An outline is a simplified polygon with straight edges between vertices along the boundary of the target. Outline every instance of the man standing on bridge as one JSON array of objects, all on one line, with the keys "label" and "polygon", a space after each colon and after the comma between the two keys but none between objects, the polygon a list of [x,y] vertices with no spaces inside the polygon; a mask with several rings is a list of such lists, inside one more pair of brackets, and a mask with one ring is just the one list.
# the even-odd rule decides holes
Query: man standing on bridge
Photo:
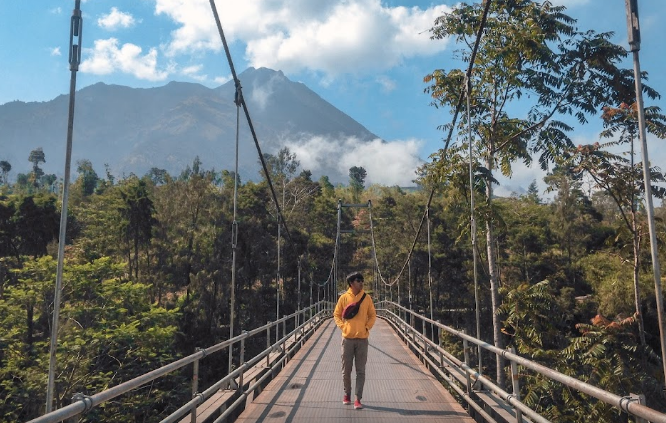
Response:
[{"label": "man standing on bridge", "polygon": [[355,410],[363,408],[361,402],[365,379],[365,371],[369,344],[368,339],[370,330],[376,321],[376,311],[372,299],[363,289],[364,278],[360,272],[354,272],[345,277],[349,287],[347,291],[340,296],[333,314],[336,324],[342,331],[342,367],[344,391],[343,404],[347,405],[351,404],[351,371],[355,361],[356,373],[356,399],[354,403]]}]

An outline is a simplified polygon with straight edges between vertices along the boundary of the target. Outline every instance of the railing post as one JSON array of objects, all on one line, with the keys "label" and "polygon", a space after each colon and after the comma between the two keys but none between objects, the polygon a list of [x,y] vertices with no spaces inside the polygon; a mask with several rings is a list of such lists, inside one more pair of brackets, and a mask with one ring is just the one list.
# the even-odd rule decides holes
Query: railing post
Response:
[{"label": "railing post", "polygon": [[415,316],[411,311],[410,314],[410,322],[413,343],[414,341],[415,345],[417,341],[416,338],[416,333],[418,333],[418,332],[415,327]]},{"label": "railing post", "polygon": [[[233,342],[231,342],[228,348],[229,360],[228,370],[228,374],[232,373],[233,361]],[[233,379],[229,379],[228,389],[231,389],[233,385]]]},{"label": "railing post", "polygon": [[[422,333],[423,339],[422,337],[423,344],[424,356],[427,356],[428,348],[426,329],[426,322],[422,317]],[[425,359],[424,362],[425,364]]]},{"label": "railing post", "polygon": [[427,332],[426,327],[427,321],[426,323],[425,318],[421,318],[421,323],[423,326],[423,353],[427,355],[428,353],[428,344],[427,339],[428,341],[428,330]]},{"label": "railing post", "polygon": [[295,319],[294,342],[295,344],[298,338],[298,329],[297,331],[299,324],[299,313],[296,313]]},{"label": "railing post", "polygon": [[[520,388],[519,379],[518,366],[515,361],[511,360],[511,369],[512,383],[513,397],[520,401]],[[514,408],[516,415],[516,423],[522,423],[523,421],[522,417],[522,413],[518,408]],[[510,346],[509,351],[513,354],[515,354],[515,348]]]},{"label": "railing post", "polygon": [[[192,390],[192,396],[193,398],[197,395],[198,391],[199,366],[199,358],[193,362]],[[195,406],[191,411],[191,423],[196,423],[197,417],[197,411]],[[198,353],[202,348],[196,347],[194,352]]]},{"label": "railing post", "polygon": [[282,323],[283,332],[282,337],[284,339],[283,342],[283,351],[285,354],[286,357],[286,336],[287,332],[286,323],[286,318]]},{"label": "railing post", "polygon": [[[244,363],[245,341],[245,336],[241,340],[240,348],[239,369]],[[241,372],[239,377],[239,381],[238,390],[242,391],[244,383],[244,372]],[[242,331],[242,335],[247,334],[247,331]]]},{"label": "railing post", "polygon": [[[271,345],[270,341],[271,337],[270,330],[270,321],[267,322],[267,327],[266,332],[267,330],[266,337],[266,346],[267,350]],[[266,357],[266,364],[268,368],[270,365],[270,352],[268,353]]]},{"label": "railing post", "polygon": [[441,348],[442,346],[442,328],[439,326],[437,326],[437,343],[440,348],[439,351],[440,364],[443,368],[444,362],[443,353]]},{"label": "railing post", "polygon": [[[470,359],[469,352],[469,345],[467,339],[463,339],[463,340],[464,361],[468,368],[469,366]],[[471,376],[469,372],[465,372],[466,376],[466,384],[467,394],[471,394],[472,391]],[[463,329],[462,332],[464,334],[467,332]]]},{"label": "railing post", "polygon": [[433,343],[436,343],[435,336],[435,330],[436,326],[433,320],[430,323],[430,338]]}]

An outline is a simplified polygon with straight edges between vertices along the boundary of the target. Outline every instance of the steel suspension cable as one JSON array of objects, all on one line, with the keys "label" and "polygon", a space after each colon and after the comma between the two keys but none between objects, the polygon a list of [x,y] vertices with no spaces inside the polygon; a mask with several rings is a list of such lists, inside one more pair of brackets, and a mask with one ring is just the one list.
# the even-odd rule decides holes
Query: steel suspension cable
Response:
[{"label": "steel suspension cable", "polygon": [[[480,24],[472,51],[467,69],[465,75],[466,79],[471,79],[474,64],[480,43],[482,34],[487,22],[487,18],[492,0],[484,0],[485,4]],[[466,89],[463,87],[460,92],[454,114],[445,145],[445,154],[448,149],[459,112],[462,107]]]},{"label": "steel suspension cable", "polygon": [[[233,198],[233,210],[232,233],[232,268],[230,304],[230,324],[229,339],[234,338],[235,304],[236,266],[238,233],[237,212],[238,197],[239,145],[240,119],[240,97],[242,94],[238,89],[235,94],[235,101],[237,114],[236,119],[235,157],[234,189]],[[228,373],[232,372],[232,354],[229,354],[228,361]]]},{"label": "steel suspension cable", "polygon": [[252,135],[264,173],[266,177],[279,219],[278,225],[281,223],[284,228],[288,238],[294,244],[285,220],[282,215],[282,213],[273,184],[271,180],[269,172],[251,119],[247,105],[242,94],[242,88],[236,72],[230,52],[214,0],[209,0],[211,7],[221,39],[236,88],[237,92],[240,92],[239,99],[244,111],[248,125]]},{"label": "steel suspension cable", "polygon": [[[491,0],[485,0],[485,4],[481,20],[466,73],[466,78],[471,79],[474,63],[480,43],[482,34],[485,28],[489,11]],[[426,207],[405,263],[396,278],[392,283],[388,283],[380,276],[385,285],[391,286],[397,282],[407,266],[411,258],[428,213],[436,189],[435,185],[430,192]],[[445,156],[448,150],[456,122],[465,97],[466,88],[464,86],[460,93],[450,128],[445,143],[443,156]]]},{"label": "steel suspension cable", "polygon": [[431,268],[432,270],[431,249],[431,245],[430,222],[430,209],[429,206],[426,210],[427,216],[427,236],[428,258],[428,277],[429,295],[429,299],[430,319],[434,321],[433,312],[433,302],[432,283]]},{"label": "steel suspension cable", "polygon": [[[235,101],[243,107],[244,112],[262,167],[265,176],[270,190],[273,202],[276,208],[278,232],[278,239],[277,243],[278,253],[278,258],[276,278],[276,319],[280,319],[280,258],[281,228],[284,228],[286,234],[291,246],[296,250],[296,246],[283,215],[267,165],[262,152],[246,102],[242,93],[242,87],[236,72],[219,16],[214,0],[209,0],[211,8],[216,24],[225,52],[226,57],[230,68],[236,89]],[[303,255],[297,251],[298,256]]]},{"label": "steel suspension cable", "polygon": [[81,61],[83,21],[80,6],[80,0],[76,0],[71,20],[70,31],[70,44],[69,59],[71,75],[66,148],[65,171],[63,183],[63,188],[59,236],[57,269],[52,322],[52,330],[50,343],[49,366],[46,400],[46,414],[52,411],[55,387],[57,340],[59,328],[59,319],[64,261],[64,251],[66,240],[66,232],[68,212],[69,181],[70,177],[75,104],[76,82],[76,74]]},{"label": "steel suspension cable", "polygon": [[[475,306],[476,328],[476,335],[477,339],[481,339],[480,319],[479,289],[477,263],[478,259],[477,248],[477,236],[475,214],[475,199],[473,163],[473,154],[471,120],[471,97],[471,79],[466,78],[467,106],[467,121],[469,149],[469,171],[470,193],[470,228],[473,257],[473,270],[474,286]],[[482,350],[481,346],[477,346],[478,350],[478,372],[482,375]]]}]

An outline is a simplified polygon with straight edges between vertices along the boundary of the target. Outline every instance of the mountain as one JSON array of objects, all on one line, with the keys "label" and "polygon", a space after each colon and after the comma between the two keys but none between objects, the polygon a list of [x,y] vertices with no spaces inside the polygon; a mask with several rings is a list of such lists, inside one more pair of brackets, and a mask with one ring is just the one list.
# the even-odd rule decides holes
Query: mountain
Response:
[{"label": "mountain", "polygon": [[[233,170],[235,162],[236,119],[235,83],[231,81],[214,89],[193,83],[171,82],[162,87],[143,89],[100,83],[80,89],[76,94],[72,160],[72,170],[74,176],[78,159],[89,159],[100,176],[104,175],[106,164],[116,176],[132,173],[141,176],[154,167],[166,170],[175,177],[199,156],[204,169]],[[359,142],[368,142],[378,138],[364,127],[301,83],[290,81],[281,71],[249,68],[239,75],[243,93],[262,152],[274,154],[287,143],[300,143],[315,137],[339,144],[352,137]],[[28,158],[30,151],[42,146],[47,162],[41,166],[46,173],[64,174],[69,95],[62,95],[50,101],[25,103],[17,100],[0,106],[0,160],[7,160],[12,166],[12,175],[32,170]],[[260,168],[258,154],[242,108],[240,108],[239,171],[242,180],[258,180]],[[347,182],[347,172],[336,167],[335,157],[327,157],[314,169],[309,169],[315,178],[326,174],[334,182]]]}]

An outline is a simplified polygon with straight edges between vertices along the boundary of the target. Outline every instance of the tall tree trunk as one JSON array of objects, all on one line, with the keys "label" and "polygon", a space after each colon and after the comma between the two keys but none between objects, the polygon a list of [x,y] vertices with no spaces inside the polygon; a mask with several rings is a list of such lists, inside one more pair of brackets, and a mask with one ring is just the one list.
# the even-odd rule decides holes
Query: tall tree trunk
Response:
[{"label": "tall tree trunk", "polygon": [[[490,210],[493,192],[492,183],[489,177],[486,183],[486,198],[489,214],[486,219],[486,235],[489,273],[491,293],[493,332],[493,339],[495,347],[500,348],[504,348],[501,335],[501,322],[497,311],[501,302],[499,295],[499,278],[496,259],[496,241],[494,231],[494,227]],[[496,372],[498,386],[505,387],[504,360],[501,355],[496,355],[496,363],[497,367]],[[492,154],[489,154],[487,161],[487,169],[493,169],[493,161]]]},{"label": "tall tree trunk", "polygon": [[639,333],[641,346],[645,346],[646,344],[643,319],[641,311],[641,305],[639,281],[639,272],[640,260],[639,256],[640,242],[640,236],[638,232],[636,212],[634,211],[632,205],[632,225],[633,247],[633,277],[635,301],[636,316],[637,316],[639,327]]},{"label": "tall tree trunk", "polygon": [[34,305],[31,300],[31,302],[27,304],[27,321],[26,350],[29,360],[32,361],[34,357],[34,310]]},{"label": "tall tree trunk", "polygon": [[139,237],[138,233],[139,232],[135,233],[134,244],[134,253],[135,273],[135,278],[136,282],[139,282]]}]

